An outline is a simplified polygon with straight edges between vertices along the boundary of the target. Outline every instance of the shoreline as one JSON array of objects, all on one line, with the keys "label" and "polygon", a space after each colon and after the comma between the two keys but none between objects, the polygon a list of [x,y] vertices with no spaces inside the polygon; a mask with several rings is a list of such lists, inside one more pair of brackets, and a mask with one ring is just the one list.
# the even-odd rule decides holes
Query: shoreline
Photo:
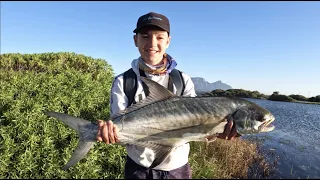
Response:
[{"label": "shoreline", "polygon": [[297,103],[310,104],[320,105],[320,102],[315,102],[301,101],[293,101],[293,103]]},{"label": "shoreline", "polygon": [[[303,101],[296,100],[292,101],[287,101],[275,100],[271,100],[266,98],[256,97],[245,97],[237,96],[233,96],[231,97],[242,98],[256,99],[265,100],[278,102],[282,102],[295,103],[310,104],[320,105],[320,102]],[[203,96],[205,94],[196,94],[199,96]],[[230,97],[228,96],[217,96],[220,97]],[[211,96],[210,94],[209,96]]]},{"label": "shoreline", "polygon": [[[297,101],[299,100],[293,101],[284,101],[276,100],[272,100],[261,98],[255,98],[249,97],[249,99],[258,99],[271,101],[278,102],[282,102],[295,103],[310,104],[320,105],[320,102],[316,102],[302,101]],[[242,98],[241,96],[240,98]]]}]

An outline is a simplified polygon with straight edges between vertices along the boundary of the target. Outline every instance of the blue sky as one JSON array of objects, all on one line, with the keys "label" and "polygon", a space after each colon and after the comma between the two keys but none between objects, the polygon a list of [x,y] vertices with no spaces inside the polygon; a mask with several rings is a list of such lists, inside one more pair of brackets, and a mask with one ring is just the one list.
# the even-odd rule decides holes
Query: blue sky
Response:
[{"label": "blue sky", "polygon": [[102,58],[112,65],[116,74],[121,73],[129,68],[132,60],[139,57],[139,53],[133,42],[133,30],[139,17],[151,11],[161,13],[167,16],[171,23],[171,32],[172,40],[168,52],[178,63],[177,68],[187,73],[192,77],[203,77],[209,82],[221,81],[230,85],[234,88],[240,88],[253,91],[257,90],[262,93],[270,94],[274,91],[278,91],[282,94],[300,94],[308,97],[320,95],[320,2],[278,2],[274,1],[238,2],[234,1],[226,2],[198,2],[194,1],[178,2],[149,2],[145,1],[137,2],[124,1],[120,2],[64,2],[60,1],[50,2],[1,2],[1,53],[10,53],[14,52],[25,53],[63,52],[72,52],[79,53],[96,58]]}]

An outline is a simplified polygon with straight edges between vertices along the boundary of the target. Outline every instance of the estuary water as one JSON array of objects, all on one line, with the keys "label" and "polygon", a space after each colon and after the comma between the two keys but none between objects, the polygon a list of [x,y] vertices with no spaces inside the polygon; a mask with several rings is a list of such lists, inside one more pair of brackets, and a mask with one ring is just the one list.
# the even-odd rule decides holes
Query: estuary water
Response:
[{"label": "estuary water", "polygon": [[269,162],[274,162],[274,171],[266,178],[279,178],[283,179],[290,178],[301,179],[303,178],[320,179],[320,105],[312,104],[307,104],[287,102],[283,102],[264,100],[249,98],[248,100],[257,104],[269,110],[276,118],[273,123],[276,127],[272,132],[257,134],[259,135],[248,135],[241,138],[252,139],[261,143],[261,149],[266,152],[265,155]]}]

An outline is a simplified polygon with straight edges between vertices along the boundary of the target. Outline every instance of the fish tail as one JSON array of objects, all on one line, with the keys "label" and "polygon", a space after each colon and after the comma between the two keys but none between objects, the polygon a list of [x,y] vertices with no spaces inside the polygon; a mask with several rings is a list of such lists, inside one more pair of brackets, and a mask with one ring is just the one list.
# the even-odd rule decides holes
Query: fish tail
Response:
[{"label": "fish tail", "polygon": [[65,114],[54,112],[46,112],[45,114],[52,117],[56,118],[63,122],[78,133],[79,137],[79,140],[76,148],[69,161],[68,162],[62,169],[65,170],[73,166],[78,162],[86,155],[96,142],[96,132],[98,128],[98,126],[94,124],[87,120],[75,117]]}]

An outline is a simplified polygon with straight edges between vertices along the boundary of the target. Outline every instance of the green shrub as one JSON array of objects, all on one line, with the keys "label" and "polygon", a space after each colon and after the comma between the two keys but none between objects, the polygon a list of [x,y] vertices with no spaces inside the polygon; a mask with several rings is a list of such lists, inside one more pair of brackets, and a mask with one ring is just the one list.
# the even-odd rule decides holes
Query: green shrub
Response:
[{"label": "green shrub", "polygon": [[94,122],[98,119],[107,119],[109,115],[109,101],[111,84],[114,76],[112,68],[106,61],[73,53],[55,53],[27,54],[12,53],[1,55],[0,68],[0,178],[121,178],[124,164],[125,149],[120,146],[109,146],[103,143],[97,143],[93,149],[88,153],[86,157],[73,167],[64,172],[61,168],[67,163],[75,149],[78,139],[76,132],[54,118],[50,118],[43,113],[48,110],[60,112],[84,118]]},{"label": "green shrub", "polygon": [[268,100],[277,101],[294,102],[297,101],[291,97],[285,95],[277,94],[279,93],[275,93],[273,94],[270,96],[269,96]]},{"label": "green shrub", "polygon": [[309,98],[307,99],[311,102],[320,102],[320,95],[317,96]]},{"label": "green shrub", "polygon": [[288,96],[296,100],[301,101],[308,101],[308,98],[305,97],[301,95],[295,95],[293,94]]}]

